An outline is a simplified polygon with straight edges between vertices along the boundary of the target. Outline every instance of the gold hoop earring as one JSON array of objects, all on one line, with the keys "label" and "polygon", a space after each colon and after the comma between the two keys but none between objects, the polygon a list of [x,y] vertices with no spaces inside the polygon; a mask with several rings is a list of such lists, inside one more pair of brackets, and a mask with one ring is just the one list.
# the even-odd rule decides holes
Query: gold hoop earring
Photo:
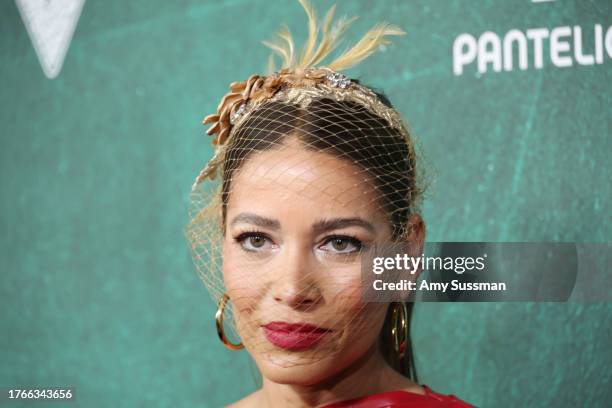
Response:
[{"label": "gold hoop earring", "polygon": [[223,321],[223,315],[226,303],[230,299],[228,295],[224,294],[218,303],[218,307],[215,316],[216,326],[218,335],[221,341],[228,349],[233,350],[238,350],[244,348],[244,345],[241,343],[236,344],[229,341],[224,332]]},{"label": "gold hoop earring", "polygon": [[404,358],[406,347],[406,342],[408,334],[408,314],[407,307],[405,302],[398,302],[393,304],[391,314],[391,336],[393,340],[394,350],[400,359]]}]

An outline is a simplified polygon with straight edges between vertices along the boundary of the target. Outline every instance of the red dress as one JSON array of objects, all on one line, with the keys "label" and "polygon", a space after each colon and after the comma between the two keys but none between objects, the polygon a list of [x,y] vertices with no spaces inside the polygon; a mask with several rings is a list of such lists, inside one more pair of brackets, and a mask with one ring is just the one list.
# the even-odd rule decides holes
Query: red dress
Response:
[{"label": "red dress", "polygon": [[422,395],[406,391],[393,391],[380,393],[349,400],[342,401],[326,405],[321,408],[421,408],[473,408],[474,406],[459,399],[453,395],[446,395],[437,393],[425,385],[422,385],[426,395]]}]

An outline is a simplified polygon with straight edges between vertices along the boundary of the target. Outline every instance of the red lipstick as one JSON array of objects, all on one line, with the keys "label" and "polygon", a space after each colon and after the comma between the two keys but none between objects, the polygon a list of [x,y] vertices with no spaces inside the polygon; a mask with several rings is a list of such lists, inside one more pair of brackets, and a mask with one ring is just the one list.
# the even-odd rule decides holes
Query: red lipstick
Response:
[{"label": "red lipstick", "polygon": [[312,347],[320,341],[331,330],[304,323],[272,322],[262,326],[264,334],[267,340],[278,347],[289,350],[295,350],[306,349]]}]

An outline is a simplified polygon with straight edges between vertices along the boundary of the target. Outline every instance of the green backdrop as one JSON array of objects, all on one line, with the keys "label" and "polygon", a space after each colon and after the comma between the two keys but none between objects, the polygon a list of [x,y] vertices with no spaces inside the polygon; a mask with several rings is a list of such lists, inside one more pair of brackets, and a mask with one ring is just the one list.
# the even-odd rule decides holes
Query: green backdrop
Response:
[{"label": "green backdrop", "polygon": [[[60,75],[50,80],[43,73],[14,1],[0,1],[1,166],[0,235],[0,387],[74,386],[79,407],[217,406],[237,400],[255,388],[247,353],[225,351],[215,335],[213,317],[215,306],[195,272],[182,231],[187,219],[187,197],[192,181],[213,152],[200,120],[214,109],[230,82],[264,71],[268,50],[258,41],[270,38],[281,22],[287,22],[298,38],[305,38],[305,16],[296,1],[119,1],[86,1]],[[380,19],[398,24],[409,33],[348,74],[386,92],[420,141],[434,180],[423,209],[430,241],[531,241],[610,242],[612,236],[610,166],[612,62],[605,49],[602,64],[557,67],[550,63],[545,42],[543,68],[479,73],[475,64],[467,65],[462,75],[453,75],[453,41],[463,32],[476,37],[489,30],[502,37],[510,30],[581,26],[585,51],[595,48],[593,26],[599,23],[605,32],[612,22],[612,2],[571,0],[536,3],[526,0],[423,0],[370,2],[339,2],[339,13],[361,16],[348,33],[353,40]],[[418,303],[413,330],[420,380],[439,392],[452,393],[481,407],[608,406],[611,397],[611,306],[606,303]],[[332,3],[315,1],[321,14]]]}]

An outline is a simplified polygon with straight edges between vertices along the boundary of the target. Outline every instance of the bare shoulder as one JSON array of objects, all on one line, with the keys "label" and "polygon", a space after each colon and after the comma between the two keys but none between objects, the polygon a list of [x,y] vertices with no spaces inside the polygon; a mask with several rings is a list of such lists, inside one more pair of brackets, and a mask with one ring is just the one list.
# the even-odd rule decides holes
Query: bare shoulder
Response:
[{"label": "bare shoulder", "polygon": [[227,408],[244,408],[257,407],[261,406],[260,401],[260,389],[250,394],[242,399],[231,404],[227,405]]}]

